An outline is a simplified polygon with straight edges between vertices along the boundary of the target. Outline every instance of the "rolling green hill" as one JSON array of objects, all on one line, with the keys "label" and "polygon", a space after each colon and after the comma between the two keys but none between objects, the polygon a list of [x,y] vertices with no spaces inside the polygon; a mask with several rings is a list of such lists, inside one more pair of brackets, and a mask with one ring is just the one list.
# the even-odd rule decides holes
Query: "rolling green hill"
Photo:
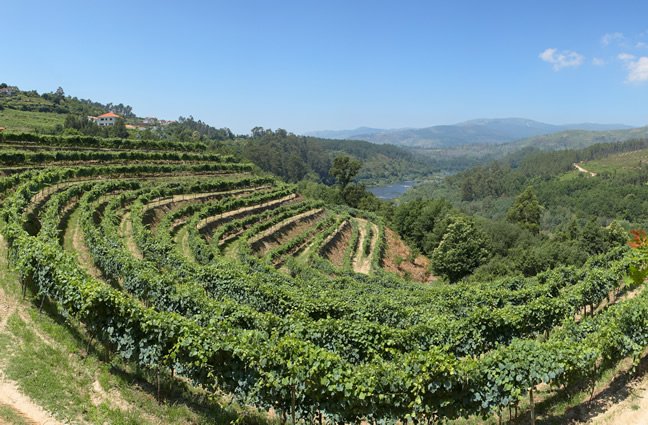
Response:
[{"label": "rolling green hill", "polygon": [[544,150],[579,149],[595,144],[606,143],[613,143],[648,137],[648,127],[641,127],[637,128],[615,130],[599,131],[570,130],[546,135],[542,135],[520,140],[512,143],[511,146],[518,148],[532,147]]},{"label": "rolling green hill", "polygon": [[607,156],[607,157],[590,161],[584,162],[582,164],[587,170],[598,174],[609,173],[623,173],[628,172],[630,173],[639,171],[648,164],[648,149],[640,149],[620,153]]},{"label": "rolling green hill", "polygon": [[58,126],[63,126],[65,119],[65,115],[56,113],[46,112],[25,111],[15,109],[5,108],[0,110],[0,127],[5,127],[7,131],[47,133],[51,132]]}]

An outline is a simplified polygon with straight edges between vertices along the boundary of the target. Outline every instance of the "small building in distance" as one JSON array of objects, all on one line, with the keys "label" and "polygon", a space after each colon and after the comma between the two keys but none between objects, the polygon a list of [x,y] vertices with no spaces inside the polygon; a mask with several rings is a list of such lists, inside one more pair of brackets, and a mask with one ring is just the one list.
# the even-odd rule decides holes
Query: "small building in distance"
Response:
[{"label": "small building in distance", "polygon": [[88,119],[97,123],[97,125],[102,126],[114,126],[118,118],[122,117],[112,112],[109,112],[104,114],[94,117],[89,116]]},{"label": "small building in distance", "polygon": [[16,93],[17,93],[18,89],[17,87],[13,86],[3,86],[5,87],[0,87],[0,95],[7,96],[11,96]]}]

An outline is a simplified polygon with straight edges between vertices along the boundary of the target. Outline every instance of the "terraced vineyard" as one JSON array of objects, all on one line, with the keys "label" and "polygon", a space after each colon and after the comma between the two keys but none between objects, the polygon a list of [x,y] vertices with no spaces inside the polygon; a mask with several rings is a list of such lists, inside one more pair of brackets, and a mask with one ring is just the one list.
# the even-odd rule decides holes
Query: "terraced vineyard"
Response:
[{"label": "terraced vineyard", "polygon": [[331,423],[403,419],[434,421],[459,417],[501,415],[529,397],[543,384],[569,389],[590,383],[607,367],[628,356],[638,357],[648,345],[648,293],[625,297],[628,267],[641,267],[646,260],[636,252],[622,249],[591,258],[583,269],[564,267],[530,278],[510,278],[491,282],[433,286],[405,280],[382,269],[390,232],[376,216],[350,209],[334,208],[302,198],[293,187],[254,173],[251,164],[238,163],[232,157],[206,152],[205,145],[9,135],[1,147],[2,233],[10,248],[10,259],[20,273],[24,289],[38,294],[40,301],[54,303],[61,314],[90,337],[105,343],[111,352],[145,369],[182,379],[215,394],[227,393],[244,403],[275,412],[281,417]]}]

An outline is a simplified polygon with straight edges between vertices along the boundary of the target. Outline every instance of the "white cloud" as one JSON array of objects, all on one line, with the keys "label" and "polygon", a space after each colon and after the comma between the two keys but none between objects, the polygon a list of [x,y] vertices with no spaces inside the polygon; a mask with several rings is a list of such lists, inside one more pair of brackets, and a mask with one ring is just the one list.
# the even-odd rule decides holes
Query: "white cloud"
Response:
[{"label": "white cloud", "polygon": [[601,39],[601,45],[605,47],[609,46],[611,44],[623,41],[625,38],[624,34],[619,32],[615,32],[613,33],[606,33]]},{"label": "white cloud", "polygon": [[544,61],[552,64],[554,70],[558,71],[563,68],[570,67],[578,67],[584,62],[584,56],[576,52],[567,50],[559,51],[555,48],[548,48],[538,56]]},{"label": "white cloud", "polygon": [[596,66],[602,66],[606,65],[606,61],[605,60],[601,58],[596,57],[592,59],[592,64]]},{"label": "white cloud", "polygon": [[635,44],[635,48],[639,49],[643,49],[648,48],[648,43],[640,41]]},{"label": "white cloud", "polygon": [[641,82],[648,81],[648,57],[641,57],[637,60],[629,63],[627,65],[629,72],[627,79],[630,82]]},{"label": "white cloud", "polygon": [[628,74],[626,78],[626,82],[635,82],[635,83],[648,81],[648,56],[643,56],[638,58],[634,55],[625,53],[618,54],[619,59],[623,61],[628,71]]}]

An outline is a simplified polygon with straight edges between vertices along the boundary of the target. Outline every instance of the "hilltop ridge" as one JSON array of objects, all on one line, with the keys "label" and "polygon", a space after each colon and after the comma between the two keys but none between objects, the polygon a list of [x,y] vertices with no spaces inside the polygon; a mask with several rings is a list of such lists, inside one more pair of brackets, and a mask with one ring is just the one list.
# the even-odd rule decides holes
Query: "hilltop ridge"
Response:
[{"label": "hilltop ridge", "polygon": [[583,123],[555,125],[524,118],[498,118],[494,119],[474,119],[451,125],[439,125],[421,128],[381,129],[365,127],[361,127],[354,130],[322,131],[309,132],[305,134],[321,137],[336,138],[343,138],[368,141],[374,143],[386,143],[409,147],[426,148],[446,148],[472,144],[484,144],[488,145],[509,143],[526,138],[557,133],[570,130],[597,131],[626,130],[634,128],[624,124],[611,124]]}]

